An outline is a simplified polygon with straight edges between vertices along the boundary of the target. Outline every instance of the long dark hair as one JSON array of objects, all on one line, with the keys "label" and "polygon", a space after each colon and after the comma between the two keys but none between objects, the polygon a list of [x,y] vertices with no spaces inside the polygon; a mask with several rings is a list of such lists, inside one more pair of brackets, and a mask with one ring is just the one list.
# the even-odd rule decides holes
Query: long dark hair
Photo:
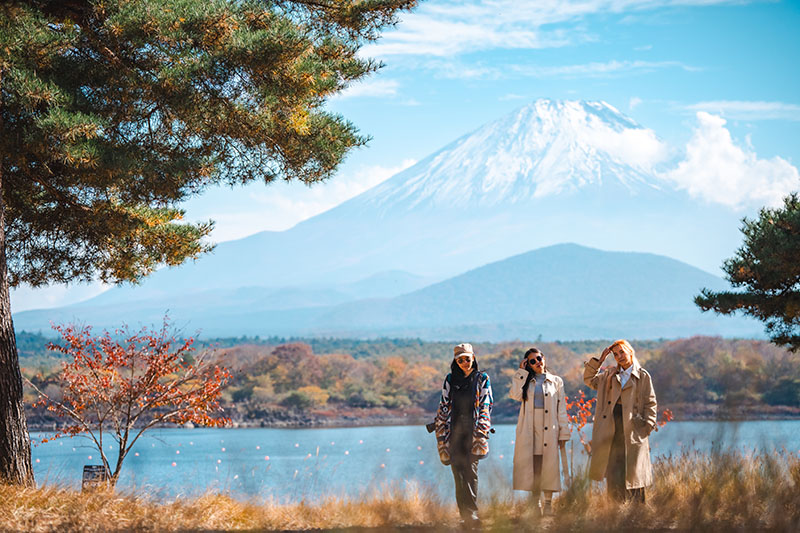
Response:
[{"label": "long dark hair", "polygon": [[[531,366],[527,363],[528,357],[532,354],[537,354],[545,358],[544,354],[537,348],[534,347],[527,350],[524,356],[526,360],[525,368],[529,373],[526,379],[522,389],[522,395],[523,401],[527,401],[528,398],[527,394],[529,383],[533,380],[535,376],[535,372]],[[546,373],[546,363],[545,361],[544,370]]]}]

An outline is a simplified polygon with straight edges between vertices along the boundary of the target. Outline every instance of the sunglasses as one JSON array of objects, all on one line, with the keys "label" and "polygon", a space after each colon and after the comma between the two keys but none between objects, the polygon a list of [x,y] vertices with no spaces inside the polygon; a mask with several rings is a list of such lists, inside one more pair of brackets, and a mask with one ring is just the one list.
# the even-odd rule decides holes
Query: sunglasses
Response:
[{"label": "sunglasses", "polygon": [[455,359],[458,364],[471,361],[472,359],[471,357],[463,356],[462,357],[458,357]]},{"label": "sunglasses", "polygon": [[543,356],[541,355],[537,355],[534,357],[532,357],[528,359],[528,362],[531,364],[535,364],[536,362],[540,362],[543,360]]}]

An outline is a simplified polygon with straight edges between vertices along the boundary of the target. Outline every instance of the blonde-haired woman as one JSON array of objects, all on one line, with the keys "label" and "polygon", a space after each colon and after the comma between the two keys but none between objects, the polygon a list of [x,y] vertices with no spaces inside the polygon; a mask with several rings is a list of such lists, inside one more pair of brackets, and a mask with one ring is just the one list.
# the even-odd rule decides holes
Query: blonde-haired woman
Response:
[{"label": "blonde-haired woman", "polygon": [[[585,363],[584,384],[598,391],[591,442],[592,452],[590,468],[590,479],[599,481],[606,477],[608,494],[617,501],[645,501],[645,488],[653,483],[648,436],[655,427],[657,414],[657,401],[650,374],[639,364],[632,346],[627,340],[618,340],[603,350],[599,358],[595,356]],[[600,369],[608,354],[613,354],[617,366]]]},{"label": "blonde-haired woman", "polygon": [[[544,354],[535,347],[527,350],[518,370],[512,380],[509,396],[513,399],[521,402],[516,431],[513,471],[513,489],[532,492],[532,501],[538,502],[540,510],[543,514],[551,514],[551,506],[552,494],[561,490],[561,484],[559,462],[559,448],[564,447],[570,436],[563,383],[561,378],[548,372]],[[544,494],[544,501],[539,500],[542,490]]]}]

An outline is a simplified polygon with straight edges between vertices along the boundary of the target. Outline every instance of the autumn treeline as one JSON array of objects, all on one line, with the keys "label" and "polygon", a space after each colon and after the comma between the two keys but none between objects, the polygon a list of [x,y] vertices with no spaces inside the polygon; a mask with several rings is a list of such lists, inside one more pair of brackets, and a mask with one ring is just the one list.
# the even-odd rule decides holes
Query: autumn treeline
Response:
[{"label": "autumn treeline", "polygon": [[[224,393],[223,405],[234,420],[242,423],[268,425],[279,420],[295,420],[307,424],[331,418],[367,422],[382,418],[415,415],[423,419],[435,410],[442,380],[450,365],[450,343],[398,340],[360,341],[328,339],[275,343],[275,339],[240,339],[205,343],[213,347],[203,356],[213,358],[231,369],[233,377]],[[723,339],[715,337],[693,337],[670,341],[633,341],[639,359],[654,377],[660,408],[670,408],[679,420],[705,418],[800,417],[800,357],[764,341]],[[583,389],[590,398],[593,392],[582,385],[583,362],[609,343],[601,341],[476,344],[479,365],[491,375],[495,398],[495,420],[514,420],[518,407],[507,395],[509,381],[528,347],[536,345],[547,355],[549,369],[564,378],[567,395],[574,395]],[[29,359],[37,364],[24,367],[25,374],[43,390],[56,393],[58,364],[52,359],[46,360],[40,355]],[[28,405],[34,400],[32,391],[28,391]]]}]

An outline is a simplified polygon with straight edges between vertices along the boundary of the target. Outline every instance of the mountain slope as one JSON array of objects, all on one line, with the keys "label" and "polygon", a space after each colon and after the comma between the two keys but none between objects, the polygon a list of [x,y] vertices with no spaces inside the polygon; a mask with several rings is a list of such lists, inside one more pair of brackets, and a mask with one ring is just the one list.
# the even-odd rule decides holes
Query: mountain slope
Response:
[{"label": "mountain slope", "polygon": [[[447,340],[468,339],[498,341],[519,338],[572,339],[625,337],[640,338],[681,337],[693,335],[762,336],[762,327],[755,321],[702,314],[691,301],[702,287],[721,289],[725,281],[676,260],[652,254],[602,251],[568,243],[539,249],[486,265],[450,279],[392,298],[376,298],[338,304],[292,307],[286,294],[284,306],[266,305],[257,290],[241,291],[235,295],[217,294],[213,300],[179,302],[172,317],[188,331],[201,330],[204,336],[277,335],[360,337],[400,336]],[[143,302],[140,306],[90,308],[86,306],[67,309],[76,319],[107,328],[115,327],[124,316],[157,323],[166,309]],[[17,329],[35,331],[44,327],[45,312],[25,312],[18,316]]]},{"label": "mountain slope", "polygon": [[723,280],[693,267],[666,257],[641,253],[607,252],[568,243],[535,250],[484,266],[448,280],[390,300],[344,304],[317,318],[314,327],[322,333],[348,330],[360,334],[398,334],[409,331],[427,337],[459,332],[464,335],[486,335],[488,340],[512,337],[535,337],[540,334],[546,338],[557,339],[625,336],[642,337],[671,337],[698,334],[761,335],[761,326],[754,321],[719,317],[701,313],[693,303],[693,297],[704,287],[719,290],[726,285]]},{"label": "mountain slope", "polygon": [[707,257],[699,266],[713,272],[738,245],[738,214],[723,208],[702,204],[667,186],[655,175],[653,167],[663,158],[664,146],[652,133],[603,102],[563,102],[541,99],[467,134],[367,192],[283,232],[262,232],[240,240],[221,243],[213,253],[179,267],[156,272],[137,287],[112,289],[105,298],[116,301],[174,298],[200,290],[231,289],[239,287],[340,286],[388,270],[401,270],[440,279],[531,249],[568,241],[609,250],[641,250],[681,259]]},{"label": "mountain slope", "polygon": [[[681,259],[705,257],[707,262],[694,265],[714,272],[740,243],[738,214],[723,207],[702,204],[662,182],[654,168],[664,159],[664,147],[654,134],[603,102],[562,102],[543,99],[521,108],[458,139],[372,189],[328,211],[281,232],[263,232],[235,241],[221,243],[213,253],[176,268],[159,270],[138,286],[115,288],[81,306],[14,316],[18,329],[47,327],[49,320],[63,321],[84,315],[89,323],[157,322],[167,308],[175,319],[210,324],[222,335],[228,331],[262,331],[264,323],[277,335],[303,331],[340,332],[345,325],[353,331],[404,331],[404,327],[422,328],[427,324],[464,324],[457,311],[441,309],[436,302],[454,294],[432,296],[413,313],[426,321],[391,323],[390,319],[407,314],[403,307],[395,308],[384,302],[348,305],[357,299],[394,296],[417,289],[433,279],[445,279],[530,250],[567,242],[608,250],[638,250]],[[498,320],[542,321],[547,317],[529,316],[525,310],[498,300],[493,307],[514,310],[500,317],[469,317],[474,323],[499,324]],[[410,280],[383,278],[384,272],[413,272]],[[251,320],[248,309],[260,315],[258,325]],[[576,271],[569,281],[552,283],[581,283]],[[671,283],[669,276],[661,275],[660,285]],[[596,284],[582,290],[603,292]],[[414,275],[427,282],[415,286]],[[609,280],[623,274],[608,271]],[[467,286],[462,297],[472,298]]]}]

